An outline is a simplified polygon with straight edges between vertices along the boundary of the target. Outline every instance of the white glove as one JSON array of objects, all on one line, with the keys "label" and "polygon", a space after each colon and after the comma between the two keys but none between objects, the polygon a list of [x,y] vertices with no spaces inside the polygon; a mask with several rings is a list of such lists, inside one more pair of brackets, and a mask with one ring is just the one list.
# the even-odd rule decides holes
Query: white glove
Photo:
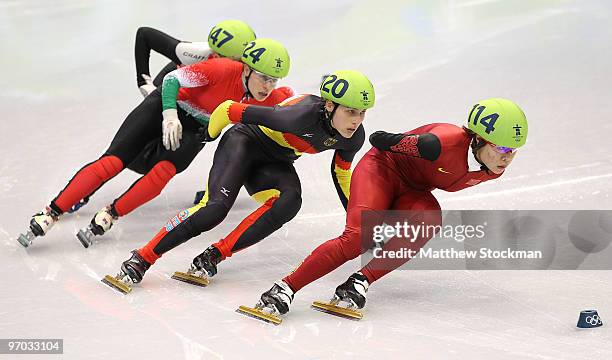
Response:
[{"label": "white glove", "polygon": [[180,147],[180,141],[182,138],[182,125],[178,117],[177,110],[175,109],[167,109],[162,112],[163,116],[162,129],[162,139],[164,147],[168,150],[174,151]]},{"label": "white glove", "polygon": [[151,77],[145,74],[141,74],[141,77],[145,80],[146,84],[139,87],[141,94],[145,97],[155,90],[156,90],[156,86],[154,85],[152,80]]}]

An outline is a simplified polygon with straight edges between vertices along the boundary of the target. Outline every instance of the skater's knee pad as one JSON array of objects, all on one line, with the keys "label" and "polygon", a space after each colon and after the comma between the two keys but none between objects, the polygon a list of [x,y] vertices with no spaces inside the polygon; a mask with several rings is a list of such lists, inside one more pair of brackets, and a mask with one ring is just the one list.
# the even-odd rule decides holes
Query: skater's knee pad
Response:
[{"label": "skater's knee pad", "polygon": [[154,166],[149,173],[150,175],[150,179],[153,184],[163,187],[174,177],[176,173],[176,169],[174,165],[169,161],[161,161]]},{"label": "skater's knee pad", "polygon": [[113,155],[104,156],[92,164],[92,169],[95,175],[102,181],[106,181],[118,174],[123,169],[124,165],[122,161],[117,157]]}]

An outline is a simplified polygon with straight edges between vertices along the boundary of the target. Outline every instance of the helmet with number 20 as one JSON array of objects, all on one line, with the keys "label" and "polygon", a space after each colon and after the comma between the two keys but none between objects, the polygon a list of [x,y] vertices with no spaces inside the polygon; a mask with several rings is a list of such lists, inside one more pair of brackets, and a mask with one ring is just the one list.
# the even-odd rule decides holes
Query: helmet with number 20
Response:
[{"label": "helmet with number 20", "polygon": [[525,115],[521,108],[516,104],[509,100],[501,98],[490,98],[479,102],[473,106],[468,117],[468,128],[485,140],[497,146],[501,146],[511,148],[519,148],[525,144],[528,132],[528,123]]},{"label": "helmet with number 20", "polygon": [[340,70],[334,72],[323,79],[320,89],[320,94],[323,99],[329,100],[341,105],[351,108],[362,110],[368,109],[373,107],[375,102],[375,94],[373,85],[367,77],[361,72],[353,70]]},{"label": "helmet with number 20", "polygon": [[211,50],[224,57],[232,58],[238,60],[241,58],[245,46],[250,42],[256,39],[256,35],[250,26],[244,22],[239,20],[226,20],[220,22],[213,27],[210,32],[208,38],[208,43]]},{"label": "helmet with number 20", "polygon": [[248,43],[242,54],[241,61],[246,64],[254,70],[274,78],[282,78],[288,75],[290,67],[290,58],[287,49],[279,42],[271,39],[263,38],[259,38]]}]

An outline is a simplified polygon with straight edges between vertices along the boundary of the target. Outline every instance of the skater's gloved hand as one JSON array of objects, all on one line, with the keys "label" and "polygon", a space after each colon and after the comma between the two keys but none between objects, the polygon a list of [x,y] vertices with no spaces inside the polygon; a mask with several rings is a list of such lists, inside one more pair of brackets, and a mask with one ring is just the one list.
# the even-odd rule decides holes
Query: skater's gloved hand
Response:
[{"label": "skater's gloved hand", "polygon": [[182,138],[182,125],[178,117],[177,110],[175,109],[167,109],[162,112],[163,116],[162,129],[162,140],[164,147],[168,150],[174,151],[180,147],[180,141]]},{"label": "skater's gloved hand", "polygon": [[152,80],[151,77],[145,74],[141,74],[141,76],[145,81],[147,83],[139,87],[140,91],[144,98],[145,97],[155,90],[156,90],[156,86],[154,85]]}]

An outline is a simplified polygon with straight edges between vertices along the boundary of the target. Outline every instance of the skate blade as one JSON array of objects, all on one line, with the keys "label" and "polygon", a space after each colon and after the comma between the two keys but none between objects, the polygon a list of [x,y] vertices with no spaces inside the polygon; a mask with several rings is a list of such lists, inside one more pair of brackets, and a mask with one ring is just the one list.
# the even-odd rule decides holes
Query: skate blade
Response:
[{"label": "skate blade", "polygon": [[91,239],[93,236],[93,234],[90,234],[88,229],[82,230],[84,229],[80,229],[77,233],[76,236],[77,238],[85,248],[87,248],[92,244],[92,240]]},{"label": "skate blade", "polygon": [[266,313],[258,309],[245,306],[239,306],[236,312],[262,321],[276,325],[280,325],[282,323],[282,319],[274,314]]},{"label": "skate blade", "polygon": [[178,272],[178,271],[173,274],[171,278],[180,281],[190,284],[202,287],[205,287],[209,285],[209,279],[207,278],[202,277],[183,272]]},{"label": "skate blade", "polygon": [[32,235],[34,234],[29,232],[25,234],[20,234],[18,238],[17,239],[18,242],[25,248],[29,247],[32,243],[32,239],[36,236]]},{"label": "skate blade", "polygon": [[363,318],[363,314],[359,311],[343,307],[338,306],[328,303],[318,301],[314,301],[311,306],[315,310],[341,317],[353,320],[360,320]]},{"label": "skate blade", "polygon": [[132,290],[132,288],[126,284],[109,275],[106,275],[101,281],[105,284],[114,289],[124,294],[129,294]]}]

